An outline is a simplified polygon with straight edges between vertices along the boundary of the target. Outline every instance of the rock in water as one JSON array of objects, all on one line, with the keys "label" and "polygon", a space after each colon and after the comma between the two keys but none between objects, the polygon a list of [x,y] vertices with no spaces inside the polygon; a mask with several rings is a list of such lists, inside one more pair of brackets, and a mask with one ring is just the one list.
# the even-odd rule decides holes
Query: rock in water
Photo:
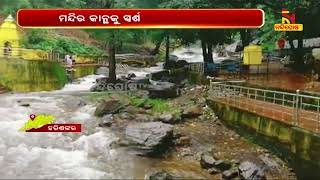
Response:
[{"label": "rock in water", "polygon": [[173,98],[178,96],[179,94],[178,88],[174,83],[166,82],[157,82],[156,84],[150,85],[148,89],[150,99],[151,98]]},{"label": "rock in water", "polygon": [[66,98],[65,98],[63,103],[66,108],[71,110],[75,110],[88,104],[80,98],[74,97],[68,97]]},{"label": "rock in water", "polygon": [[247,161],[243,162],[239,165],[239,172],[241,177],[246,180],[264,180],[266,179],[265,174],[263,169],[259,167],[255,164],[251,162]]},{"label": "rock in water", "polygon": [[98,106],[97,106],[95,111],[94,114],[95,116],[100,117],[101,117],[107,114],[113,114],[118,112],[122,107],[122,105],[119,100],[102,100]]},{"label": "rock in water", "polygon": [[158,171],[160,172],[156,172],[150,175],[147,175],[145,179],[148,180],[172,180],[174,179],[173,176],[168,173],[169,172],[163,171]]},{"label": "rock in water", "polygon": [[110,127],[112,125],[113,119],[113,115],[112,114],[108,114],[108,115],[103,116],[103,119],[102,117],[100,124],[99,122],[99,127]]},{"label": "rock in water", "polygon": [[141,153],[139,153],[140,155],[151,156],[158,156],[162,154],[164,152],[168,150],[169,146],[171,146],[173,137],[173,126],[171,125],[160,122],[147,122],[145,123],[139,123],[128,125],[126,129],[126,138],[133,143],[136,147]]},{"label": "rock in water", "polygon": [[27,103],[23,103],[25,104],[20,104],[20,106],[27,107],[29,107],[31,105]]},{"label": "rock in water", "polygon": [[155,81],[159,81],[165,77],[169,77],[170,75],[169,71],[168,70],[164,70],[162,71],[154,72],[150,74],[152,80]]}]

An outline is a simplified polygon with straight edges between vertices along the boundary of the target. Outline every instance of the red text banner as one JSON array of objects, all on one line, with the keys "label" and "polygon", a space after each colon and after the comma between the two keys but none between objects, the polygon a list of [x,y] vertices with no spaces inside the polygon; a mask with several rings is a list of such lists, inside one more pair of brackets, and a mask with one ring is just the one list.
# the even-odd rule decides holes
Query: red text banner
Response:
[{"label": "red text banner", "polygon": [[28,132],[81,132],[81,124],[48,124],[39,128],[35,128],[25,131]]},{"label": "red text banner", "polygon": [[17,13],[17,21],[20,26],[24,28],[259,28],[263,26],[264,22],[264,11],[260,9],[20,9]]}]

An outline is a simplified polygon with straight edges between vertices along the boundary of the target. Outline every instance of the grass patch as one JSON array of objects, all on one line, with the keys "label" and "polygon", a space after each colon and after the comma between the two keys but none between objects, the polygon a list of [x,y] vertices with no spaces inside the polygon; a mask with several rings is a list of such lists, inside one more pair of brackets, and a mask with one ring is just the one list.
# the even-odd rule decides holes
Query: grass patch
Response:
[{"label": "grass patch", "polygon": [[134,96],[130,96],[129,98],[128,96],[129,103],[130,105],[138,107],[142,107],[145,105],[151,105],[152,107],[151,109],[153,113],[171,113],[176,116],[180,116],[181,114],[180,109],[176,108],[172,103],[167,100],[161,99],[142,98],[140,97]]}]

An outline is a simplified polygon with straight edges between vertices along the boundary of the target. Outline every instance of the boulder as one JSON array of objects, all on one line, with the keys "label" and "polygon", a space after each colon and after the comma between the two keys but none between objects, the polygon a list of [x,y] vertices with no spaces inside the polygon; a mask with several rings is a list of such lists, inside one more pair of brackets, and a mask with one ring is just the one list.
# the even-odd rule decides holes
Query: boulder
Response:
[{"label": "boulder", "polygon": [[186,109],[182,112],[182,117],[185,118],[190,118],[199,116],[203,114],[203,107],[199,105],[194,105],[196,106],[192,106]]},{"label": "boulder", "polygon": [[113,115],[112,114],[108,114],[104,116],[103,116],[100,123],[99,122],[99,127],[110,127],[112,125],[113,119]]},{"label": "boulder", "polygon": [[130,88],[129,84],[133,84],[131,85],[132,87],[136,86],[136,89],[147,89],[149,87],[150,83],[150,82],[149,78],[145,77],[133,77],[135,78],[131,78],[127,83]]},{"label": "boulder", "polygon": [[220,172],[222,172],[231,168],[232,166],[233,165],[229,162],[224,160],[218,160],[209,154],[207,153],[203,153],[201,156],[200,160],[200,164],[202,168],[207,169],[214,168]]},{"label": "boulder", "polygon": [[172,114],[170,113],[165,113],[167,114],[162,114],[158,117],[159,121],[170,124],[174,124],[178,123],[181,119],[182,118],[176,117]]},{"label": "boulder", "polygon": [[276,161],[269,157],[264,155],[260,155],[259,157],[263,162],[266,166],[267,168],[268,166],[268,169],[274,170],[280,172],[281,170],[280,166]]},{"label": "boulder", "polygon": [[151,98],[173,98],[178,96],[179,94],[178,88],[174,83],[166,82],[158,82],[154,84],[149,86],[148,90],[150,99]]},{"label": "boulder", "polygon": [[167,151],[172,144],[173,134],[173,126],[171,125],[160,122],[147,122],[145,123],[137,123],[128,125],[126,129],[126,139],[132,142],[132,146],[133,144],[139,152],[138,154],[140,155],[151,156],[158,156],[162,154],[163,152]]},{"label": "boulder", "polygon": [[224,171],[229,169],[233,166],[232,165],[229,161],[223,160],[219,160],[214,163],[214,167],[222,171]]},{"label": "boulder", "polygon": [[217,160],[213,157],[210,155],[206,153],[203,153],[201,156],[200,160],[200,164],[202,168],[206,169],[213,168],[215,163]]},{"label": "boulder", "polygon": [[174,179],[172,175],[165,171],[158,171],[146,176],[145,179],[148,180],[172,180]]},{"label": "boulder", "polygon": [[190,145],[191,140],[190,139],[188,136],[182,136],[177,139],[176,140],[175,145],[180,146],[186,146]]},{"label": "boulder", "polygon": [[129,79],[135,78],[137,76],[133,73],[129,73],[126,78]]},{"label": "boulder", "polygon": [[220,170],[217,169],[212,167],[213,168],[210,168],[207,170],[209,174],[216,174],[220,173]]},{"label": "boulder", "polygon": [[94,115],[98,117],[102,117],[107,114],[113,114],[118,112],[122,107],[122,105],[119,100],[111,99],[113,100],[102,100],[96,108]]},{"label": "boulder", "polygon": [[229,170],[223,171],[222,176],[223,179],[233,179],[237,177],[239,173],[238,174],[238,169],[236,168],[232,168]]},{"label": "boulder", "polygon": [[22,103],[24,104],[20,104],[20,106],[25,107],[29,107],[31,105],[28,103]]},{"label": "boulder", "polygon": [[155,81],[159,81],[163,79],[164,78],[166,78],[170,76],[170,74],[168,70],[161,70],[163,71],[154,72],[150,74],[151,80]]},{"label": "boulder", "polygon": [[75,110],[88,104],[83,100],[79,98],[75,97],[68,97],[66,98],[65,98],[63,103],[66,108],[68,109]]},{"label": "boulder", "polygon": [[239,165],[239,173],[242,178],[246,180],[262,180],[266,179],[264,171],[265,170],[255,164],[251,162],[247,161],[243,162]]}]

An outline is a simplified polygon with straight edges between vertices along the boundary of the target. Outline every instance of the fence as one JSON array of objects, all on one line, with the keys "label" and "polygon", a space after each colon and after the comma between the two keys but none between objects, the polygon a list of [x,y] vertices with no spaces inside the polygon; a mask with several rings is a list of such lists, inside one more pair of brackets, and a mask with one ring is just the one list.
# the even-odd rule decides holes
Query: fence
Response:
[{"label": "fence", "polygon": [[229,84],[218,82],[210,82],[211,97],[218,101],[229,104],[229,105],[265,116],[307,129],[318,132],[320,131],[320,97],[308,95],[301,94],[299,90],[296,91],[296,93],[292,93],[247,87],[243,86]]},{"label": "fence", "polygon": [[204,73],[204,63],[202,62],[197,62],[193,63],[189,63],[188,66],[189,71],[199,73]]}]

